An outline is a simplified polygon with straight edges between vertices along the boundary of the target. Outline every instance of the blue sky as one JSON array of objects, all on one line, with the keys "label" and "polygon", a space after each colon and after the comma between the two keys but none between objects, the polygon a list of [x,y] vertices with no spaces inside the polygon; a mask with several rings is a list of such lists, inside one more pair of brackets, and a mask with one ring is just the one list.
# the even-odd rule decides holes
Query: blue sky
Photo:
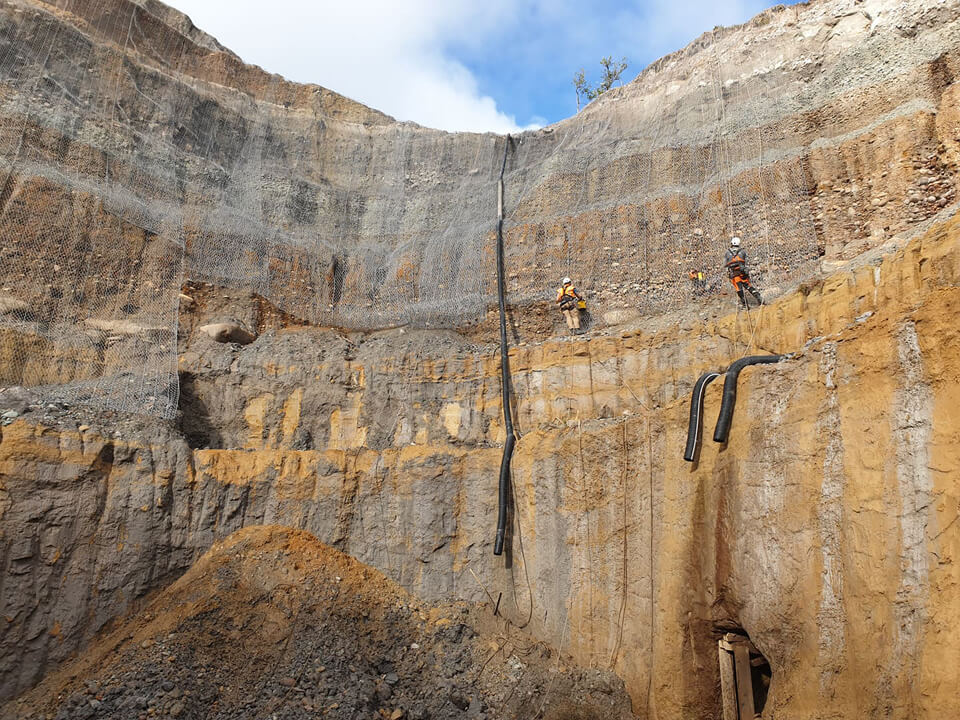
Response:
[{"label": "blue sky", "polygon": [[215,37],[245,60],[296,81],[317,83],[396,117],[447,130],[508,132],[555,122],[576,113],[576,97],[571,81],[581,67],[593,83],[599,79],[601,56],[626,57],[630,66],[622,77],[627,83],[652,61],[682,47],[713,26],[741,23],[775,3],[768,0],[421,0],[271,0],[171,0],[172,5],[191,16],[195,24]]}]

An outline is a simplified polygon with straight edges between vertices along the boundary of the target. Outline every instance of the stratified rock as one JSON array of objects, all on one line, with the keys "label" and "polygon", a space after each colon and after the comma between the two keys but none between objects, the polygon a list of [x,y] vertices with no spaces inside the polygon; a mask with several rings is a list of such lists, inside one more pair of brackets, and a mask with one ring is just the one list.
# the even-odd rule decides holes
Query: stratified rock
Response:
[{"label": "stratified rock", "polygon": [[[678,324],[581,341],[549,341],[511,350],[517,424],[524,430],[512,463],[529,585],[516,600],[547,614],[536,635],[587,665],[618,654],[614,667],[643,703],[652,666],[657,707],[716,709],[716,621],[744,629],[774,667],[774,708],[787,717],[815,717],[806,702],[849,716],[876,696],[859,686],[901,682],[886,669],[907,661],[876,626],[897,606],[877,586],[902,588],[902,596],[925,609],[904,637],[913,658],[954,652],[938,633],[926,632],[960,613],[951,565],[938,562],[960,541],[955,482],[947,469],[956,466],[954,401],[960,370],[955,306],[960,300],[960,220],[932,231],[876,266],[854,266],[778,298],[748,317],[732,309],[678,331]],[[115,440],[109,419],[97,419],[97,434],[19,421],[4,429],[0,449],[5,572],[0,603],[9,621],[0,651],[0,677],[11,687],[28,687],[153,587],[159,574],[183,572],[215,539],[244,526],[273,522],[303,527],[399,580],[420,597],[481,599],[513,588],[515,573],[491,558],[502,430],[498,368],[487,351],[456,335],[422,331],[369,337],[359,344],[334,331],[308,328],[272,335],[203,369],[195,366],[184,407],[195,408],[188,442],[166,424],[146,425]],[[701,373],[763,348],[800,351],[788,363],[744,371],[729,443],[720,451],[706,437],[696,469],[682,461],[692,384]],[[954,665],[944,660],[927,682],[904,678],[896,692],[952,714]],[[944,532],[892,553],[891,540],[933,526]],[[835,666],[833,690],[811,689],[805,678]],[[717,382],[706,393],[706,417],[715,417],[721,388]],[[454,622],[436,626],[432,638],[466,637]],[[673,687],[677,667],[686,667],[693,686]],[[693,636],[689,667],[675,639]],[[461,663],[448,657],[433,661],[456,676]],[[830,561],[836,575],[826,577],[810,554]],[[850,558],[872,557],[868,578]],[[36,597],[35,587],[60,587],[62,592]],[[387,669],[379,656],[370,689]],[[823,649],[806,641],[824,632]],[[656,624],[649,629],[653,585]],[[829,590],[831,611],[819,609]],[[733,603],[717,609],[716,596]],[[515,601],[505,593],[503,612]]]},{"label": "stratified rock", "polygon": [[[0,263],[4,292],[26,303],[0,321],[0,379],[99,407],[51,402],[3,427],[0,460],[0,698],[19,693],[101,638],[103,630],[186,569],[217,540],[240,528],[274,522],[307,529],[429,599],[497,599],[502,614],[585,666],[614,668],[645,715],[719,717],[716,627],[744,630],[774,668],[767,716],[791,719],[875,716],[903,720],[960,716],[955,635],[960,611],[958,467],[960,227],[951,216],[957,186],[960,5],[932,0],[826,0],[772,8],[740,27],[714,30],[554,127],[523,134],[509,155],[506,236],[512,375],[517,430],[509,562],[490,555],[503,426],[492,301],[494,185],[506,139],[494,135],[446,133],[401,123],[319,87],[297,85],[247,65],[155,0],[19,0],[0,7],[7,198]],[[124,684],[156,714],[169,702],[157,685],[209,648],[263,680],[242,642],[252,631],[278,663],[291,594],[309,611],[296,553],[266,555],[251,546],[247,565],[219,555],[211,574],[224,592],[257,584],[232,615],[202,625],[224,595],[191,609],[189,595],[162,596],[210,632],[208,642],[176,645],[167,632],[133,639],[144,662]],[[729,444],[704,444],[695,468],[682,462],[692,381],[746,353],[791,353],[788,363],[745,371]],[[644,306],[636,329],[553,342],[551,291],[568,268],[597,288],[596,315]],[[756,312],[738,314],[720,263],[725,237],[740,231],[780,297]],[[381,668],[349,670],[357,640],[377,639],[354,631],[323,663],[338,684],[316,694],[347,717],[369,712]],[[471,633],[459,619],[427,617],[430,632],[395,639],[452,682],[431,694],[445,703],[471,661],[457,650],[440,657],[428,643],[463,643]],[[224,316],[240,327],[271,328],[247,348],[219,348],[194,329]],[[712,273],[709,298],[693,300],[685,273],[694,258]],[[276,674],[301,679],[316,654]],[[515,684],[526,667],[512,655],[502,661]],[[264,680],[272,699],[300,693]],[[349,576],[334,575],[317,592],[349,585]],[[177,425],[123,413],[132,410],[178,419]],[[715,413],[720,388],[706,392],[707,416]],[[177,292],[188,285],[197,306],[178,304]],[[397,692],[423,668],[404,667]],[[373,603],[408,622],[418,614]],[[328,594],[320,620],[341,609]]]}]

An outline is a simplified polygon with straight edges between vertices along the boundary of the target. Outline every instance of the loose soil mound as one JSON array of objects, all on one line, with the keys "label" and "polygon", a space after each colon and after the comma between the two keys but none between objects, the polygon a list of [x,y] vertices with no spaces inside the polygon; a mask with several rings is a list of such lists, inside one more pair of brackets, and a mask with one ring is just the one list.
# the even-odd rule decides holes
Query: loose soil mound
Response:
[{"label": "loose soil mound", "polygon": [[187,574],[159,595],[139,614],[89,648],[84,655],[0,711],[1,718],[104,718],[128,720],[157,717],[238,719],[361,718],[416,719],[467,718],[568,719],[577,718],[632,719],[621,680],[601,670],[566,670],[553,651],[512,631],[509,644],[480,628],[494,628],[497,622],[488,609],[461,604],[439,607],[425,606],[378,572],[325,545],[306,532],[277,527],[251,527],[238,532],[213,547]]}]

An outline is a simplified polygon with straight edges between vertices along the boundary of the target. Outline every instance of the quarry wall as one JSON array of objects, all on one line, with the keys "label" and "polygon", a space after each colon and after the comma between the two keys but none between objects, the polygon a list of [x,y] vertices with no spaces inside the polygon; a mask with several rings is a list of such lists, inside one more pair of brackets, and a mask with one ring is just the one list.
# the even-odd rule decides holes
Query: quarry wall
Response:
[{"label": "quarry wall", "polygon": [[[153,3],[114,0],[10,0],[4,4],[0,154],[7,172],[2,209],[4,226],[16,241],[1,248],[7,383],[60,385],[59,399],[171,418],[177,408],[176,335],[179,284],[186,278],[257,293],[284,311],[312,323],[370,329],[396,325],[458,327],[480,320],[495,295],[492,235],[496,214],[495,182],[506,139],[497,136],[441,132],[394,120],[317,86],[299,86],[245,64],[175,12]],[[836,1],[770,9],[742,27],[712,31],[562,123],[516,138],[508,155],[506,183],[508,298],[514,306],[542,302],[562,275],[570,275],[589,293],[597,318],[662,313],[685,299],[689,266],[701,266],[716,289],[726,284],[719,268],[726,237],[739,233],[754,245],[754,271],[768,288],[787,288],[818,270],[818,259],[848,259],[954,207],[956,137],[937,124],[958,66],[958,22],[955,2]],[[53,360],[36,362],[37,349]]]},{"label": "quarry wall", "polygon": [[[716,711],[716,627],[742,626],[770,661],[774,675],[770,703],[779,718],[882,715],[909,718],[941,716],[953,701],[952,627],[956,614],[957,427],[955,409],[960,229],[951,221],[877,264],[841,271],[756,313],[755,333],[742,313],[689,322],[652,334],[636,331],[588,340],[561,339],[511,351],[520,437],[514,461],[516,523],[507,567],[491,555],[501,428],[495,357],[438,342],[375,338],[352,350],[330,330],[292,329],[276,333],[270,351],[214,345],[184,352],[184,362],[198,363],[194,388],[211,415],[231,421],[217,430],[220,447],[195,448],[166,426],[95,428],[19,419],[4,429],[0,450],[6,567],[2,589],[6,691],[27,686],[146,591],[183,571],[212,541],[248,524],[275,523],[302,527],[393,577],[427,599],[504,593],[501,611],[586,664],[613,668],[625,679],[640,714],[691,718]],[[708,439],[721,388],[711,387],[707,396],[708,431],[697,465],[682,462],[689,394],[694,378],[744,353],[751,333],[755,347],[793,352],[785,363],[744,370],[730,441],[718,447]]]},{"label": "quarry wall", "polygon": [[[492,287],[493,184],[504,138],[443,133],[400,123],[320,88],[293,85],[242,63],[178,15],[155,3],[15,2],[0,5],[5,51],[3,220],[15,242],[3,243],[2,379],[19,408],[0,440],[0,698],[27,688],[152,591],[180,576],[213,541],[247,525],[273,523],[305,528],[425,598],[481,600],[502,593],[501,612],[586,665],[610,667],[624,678],[640,717],[689,718],[718,715],[717,629],[742,626],[772,665],[769,717],[924,717],[956,715],[957,529],[957,331],[960,226],[953,216],[960,142],[956,83],[960,25],[956,3],[826,2],[768,11],[743,27],[710,33],[563,123],[519,139],[509,155],[507,236],[513,383],[519,439],[513,465],[514,511],[507,563],[491,555],[502,428],[498,354],[479,329]],[[730,441],[720,448],[708,440],[721,388],[707,391],[708,428],[698,464],[682,462],[690,389],[700,373],[763,350],[791,354],[783,364],[744,370]],[[713,262],[728,231],[742,232],[756,249],[769,305],[746,316],[716,284],[706,302],[689,298],[684,269],[693,257]],[[600,329],[588,337],[545,339],[533,304],[573,267],[588,290]],[[251,345],[217,344],[197,328],[229,318],[261,333]],[[393,328],[364,332],[315,327],[315,322],[354,325],[361,315]]]}]

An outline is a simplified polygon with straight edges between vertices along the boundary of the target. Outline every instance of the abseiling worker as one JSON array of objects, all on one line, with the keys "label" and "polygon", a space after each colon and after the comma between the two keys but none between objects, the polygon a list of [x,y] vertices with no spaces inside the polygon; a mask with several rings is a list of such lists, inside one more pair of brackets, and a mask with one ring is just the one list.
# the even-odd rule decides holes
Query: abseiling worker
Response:
[{"label": "abseiling worker", "polygon": [[728,275],[744,307],[749,307],[745,296],[744,289],[750,292],[757,301],[758,305],[762,305],[763,301],[758,291],[752,286],[747,269],[748,256],[741,246],[741,239],[735,236],[731,239],[729,248],[725,256],[725,264]]},{"label": "abseiling worker", "polygon": [[570,333],[572,335],[580,334],[580,315],[578,302],[584,301],[582,297],[577,291],[570,277],[564,277],[561,286],[557,291],[556,302],[564,316]]},{"label": "abseiling worker", "polygon": [[691,268],[688,273],[688,276],[691,281],[693,288],[693,293],[696,295],[701,295],[706,293],[706,279],[703,271],[696,268]]}]

